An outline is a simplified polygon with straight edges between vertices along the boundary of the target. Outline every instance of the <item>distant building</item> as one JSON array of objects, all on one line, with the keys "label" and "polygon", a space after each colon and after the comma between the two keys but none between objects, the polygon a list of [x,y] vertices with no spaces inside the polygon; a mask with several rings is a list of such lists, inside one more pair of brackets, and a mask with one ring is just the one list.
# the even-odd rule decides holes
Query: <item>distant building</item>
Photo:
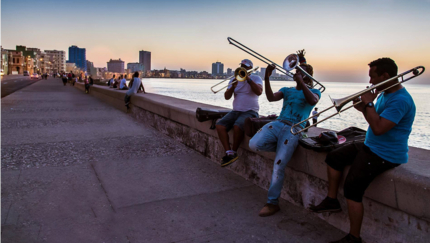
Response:
[{"label": "distant building", "polygon": [[151,52],[142,50],[143,51],[139,51],[139,63],[143,64],[144,66],[144,72],[146,75],[147,71],[151,71]]},{"label": "distant building", "polygon": [[261,68],[260,71],[261,69],[260,73],[260,77],[264,78],[266,70],[266,68]]},{"label": "distant building", "polygon": [[87,60],[86,62],[87,68],[86,70],[87,74],[90,74],[92,69],[94,68],[94,66],[93,62],[91,62]]},{"label": "distant building", "polygon": [[5,50],[1,49],[1,70],[5,76],[6,75],[8,74],[8,52]]},{"label": "distant building", "polygon": [[9,60],[8,67],[8,74],[23,74],[24,68],[24,57],[21,51],[11,50],[9,50],[8,53],[8,62]]},{"label": "distant building", "polygon": [[233,72],[231,68],[228,68],[227,70],[227,74],[228,76],[232,76],[233,74]]},{"label": "distant building", "polygon": [[127,69],[129,69],[131,73],[133,73],[137,71],[145,72],[145,67],[143,63],[128,63],[127,65]]},{"label": "distant building", "polygon": [[219,62],[217,62],[212,64],[212,75],[214,76],[223,75],[224,73],[224,64]]},{"label": "distant building", "polygon": [[69,60],[67,60],[71,63],[75,63],[77,68],[81,69],[81,70],[85,71],[87,70],[86,55],[86,49],[84,48],[80,48],[76,46],[70,46],[69,49]]},{"label": "distant building", "polygon": [[108,61],[107,64],[107,68],[108,72],[123,73],[125,72],[124,63],[125,62],[120,59],[116,60],[110,59],[109,63]]},{"label": "distant building", "polygon": [[41,54],[41,53],[40,49],[36,48],[28,48],[25,46],[17,45],[16,47],[16,51],[18,51],[22,52],[23,56],[32,58],[36,58],[36,55]]},{"label": "distant building", "polygon": [[52,64],[52,71],[55,72],[65,72],[66,70],[66,64],[65,51],[51,50],[45,50],[45,54],[46,53],[50,56],[50,60]]}]

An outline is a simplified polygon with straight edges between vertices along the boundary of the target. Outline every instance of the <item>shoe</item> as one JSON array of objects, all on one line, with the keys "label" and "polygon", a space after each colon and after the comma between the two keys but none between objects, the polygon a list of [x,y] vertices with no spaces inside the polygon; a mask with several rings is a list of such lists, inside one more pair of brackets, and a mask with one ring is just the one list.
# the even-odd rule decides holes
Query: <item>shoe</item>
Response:
[{"label": "shoe", "polygon": [[333,212],[338,212],[342,211],[339,201],[336,199],[334,199],[327,197],[318,205],[312,205],[308,208],[312,211],[316,213]]},{"label": "shoe", "polygon": [[357,238],[353,236],[350,234],[347,235],[343,238],[337,241],[333,241],[329,243],[362,243],[362,239],[361,238]]},{"label": "shoe", "polygon": [[270,216],[274,214],[279,211],[280,211],[280,209],[279,205],[276,205],[267,203],[260,211],[259,214],[260,217],[265,217]]},{"label": "shoe", "polygon": [[131,102],[127,102],[128,103],[124,103],[126,104],[124,105],[128,107],[130,103]]},{"label": "shoe", "polygon": [[232,163],[238,159],[238,157],[237,153],[233,153],[235,154],[226,154],[222,159],[222,161],[221,166],[223,167],[228,165]]}]

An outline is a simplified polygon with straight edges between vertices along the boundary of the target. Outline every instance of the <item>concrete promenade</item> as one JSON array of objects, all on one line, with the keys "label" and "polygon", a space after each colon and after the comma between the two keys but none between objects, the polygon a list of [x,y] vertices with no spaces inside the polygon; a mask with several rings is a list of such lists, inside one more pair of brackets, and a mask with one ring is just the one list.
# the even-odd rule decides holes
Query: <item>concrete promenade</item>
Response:
[{"label": "concrete promenade", "polygon": [[281,212],[271,217],[263,218],[257,216],[266,199],[266,191],[228,170],[219,166],[188,147],[135,120],[128,115],[77,89],[69,86],[64,87],[60,79],[50,79],[33,84],[2,99],[1,152],[2,171],[1,176],[2,188],[1,200],[2,242],[197,242],[326,242],[339,239],[345,234],[302,208],[281,200]]}]

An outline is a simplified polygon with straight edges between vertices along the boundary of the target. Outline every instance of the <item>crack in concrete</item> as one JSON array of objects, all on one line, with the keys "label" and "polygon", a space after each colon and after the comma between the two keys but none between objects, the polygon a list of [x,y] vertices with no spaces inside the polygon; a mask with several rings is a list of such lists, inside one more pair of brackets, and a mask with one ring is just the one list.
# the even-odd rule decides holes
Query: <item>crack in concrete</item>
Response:
[{"label": "crack in concrete", "polygon": [[17,181],[18,184],[19,182],[22,170],[20,169],[19,175]]},{"label": "crack in concrete", "polygon": [[151,201],[147,202],[134,204],[121,207],[118,207],[118,209],[122,209],[129,208],[137,206],[142,206],[147,204],[156,203],[157,203],[170,200],[179,199],[183,198],[199,196],[204,195],[208,195],[214,193],[219,193],[231,191],[239,189],[243,189],[253,187],[256,185],[254,184],[251,185],[234,188],[224,190],[220,191],[216,191],[212,192],[195,194],[191,195],[187,195],[179,197],[168,198]]},{"label": "crack in concrete", "polygon": [[13,203],[11,203],[7,212],[4,223],[3,223],[5,226],[9,215],[9,213]]},{"label": "crack in concrete", "polygon": [[108,201],[110,206],[115,213],[116,213],[116,211],[113,206],[111,200],[110,200],[106,190],[103,185],[102,182],[99,177],[92,163],[91,166],[99,182],[102,189],[103,190]]},{"label": "crack in concrete", "polygon": [[216,234],[220,233],[219,232],[215,232],[213,233],[201,235],[191,238],[184,239],[180,240],[172,241],[173,242],[180,242],[193,240],[195,239],[204,237]]},{"label": "crack in concrete", "polygon": [[398,199],[397,191],[396,184],[393,178],[394,190],[395,196],[396,206],[398,208],[399,208]]},{"label": "crack in concrete", "polygon": [[97,217],[97,216],[93,208],[91,207],[90,207],[95,217],[96,219]]}]

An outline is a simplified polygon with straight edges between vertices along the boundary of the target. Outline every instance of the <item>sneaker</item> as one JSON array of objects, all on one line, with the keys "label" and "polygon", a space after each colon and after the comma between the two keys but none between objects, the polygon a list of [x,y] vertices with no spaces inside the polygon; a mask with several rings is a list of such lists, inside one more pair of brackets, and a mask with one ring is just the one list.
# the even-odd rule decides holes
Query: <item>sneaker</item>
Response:
[{"label": "sneaker", "polygon": [[280,211],[280,209],[279,205],[276,205],[267,203],[260,211],[259,214],[260,217],[265,217],[270,216],[274,214],[279,211]]},{"label": "sneaker", "polygon": [[126,104],[124,105],[128,107],[130,103],[131,102],[127,102],[128,103],[124,103]]},{"label": "sneaker", "polygon": [[333,212],[338,212],[342,211],[339,201],[336,199],[334,199],[327,197],[318,205],[312,205],[308,208],[312,211],[316,213]]},{"label": "sneaker", "polygon": [[362,239],[361,238],[357,238],[353,236],[350,234],[347,235],[343,238],[337,241],[333,241],[329,243],[362,243]]},{"label": "sneaker", "polygon": [[221,166],[223,167],[228,165],[232,163],[238,159],[238,157],[237,153],[233,153],[235,154],[226,154],[222,159],[222,161]]}]

